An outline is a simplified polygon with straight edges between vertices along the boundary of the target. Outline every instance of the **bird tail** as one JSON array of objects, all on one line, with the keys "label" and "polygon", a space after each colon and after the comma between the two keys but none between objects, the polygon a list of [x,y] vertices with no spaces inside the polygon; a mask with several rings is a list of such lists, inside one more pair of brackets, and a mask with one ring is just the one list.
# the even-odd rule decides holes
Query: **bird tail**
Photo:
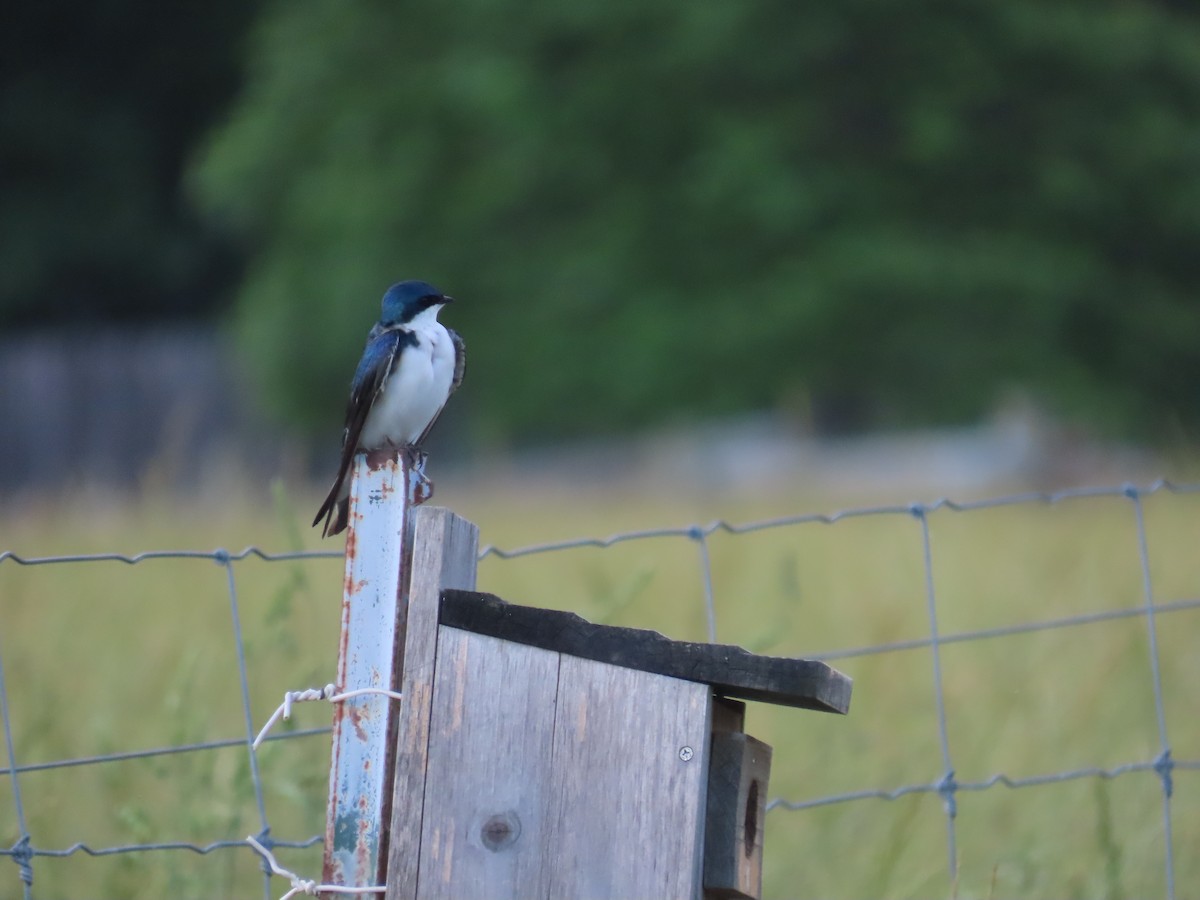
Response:
[{"label": "bird tail", "polygon": [[336,535],[346,530],[348,526],[349,510],[350,502],[348,497],[339,501],[335,505],[336,512],[333,516],[332,526],[327,518],[323,536],[326,537]]},{"label": "bird tail", "polygon": [[338,499],[336,495],[339,485],[335,485],[317,513],[312,524],[315,528],[324,518],[323,537],[335,536],[345,530],[348,524],[349,510],[349,497]]}]

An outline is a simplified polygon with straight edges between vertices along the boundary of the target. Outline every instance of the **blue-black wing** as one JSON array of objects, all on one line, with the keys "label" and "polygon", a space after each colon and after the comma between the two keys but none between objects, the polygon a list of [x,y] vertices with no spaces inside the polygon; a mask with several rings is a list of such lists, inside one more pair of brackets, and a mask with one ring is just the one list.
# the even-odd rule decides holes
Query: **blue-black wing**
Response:
[{"label": "blue-black wing", "polygon": [[416,344],[416,338],[410,332],[398,329],[384,329],[377,325],[370,332],[364,351],[352,380],[350,396],[347,405],[341,457],[333,486],[321,506],[313,522],[314,527],[324,518],[323,536],[337,535],[348,525],[348,498],[339,498],[345,481],[348,477],[366,418],[405,347]]}]

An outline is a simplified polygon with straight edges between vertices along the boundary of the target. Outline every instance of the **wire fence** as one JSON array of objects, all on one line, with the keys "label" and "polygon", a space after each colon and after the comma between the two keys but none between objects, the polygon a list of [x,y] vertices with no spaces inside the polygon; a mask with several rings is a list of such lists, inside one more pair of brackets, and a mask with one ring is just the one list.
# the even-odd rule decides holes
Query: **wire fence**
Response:
[{"label": "wire fence", "polygon": [[[636,540],[683,539],[696,545],[709,641],[717,641],[718,624],[708,540],[718,532],[736,536],[811,524],[827,525],[862,517],[904,517],[915,522],[920,532],[928,637],[805,654],[810,658],[832,661],[924,648],[930,649],[941,775],[927,782],[864,789],[803,799],[772,798],[766,808],[794,812],[870,799],[892,801],[912,794],[937,794],[944,810],[949,875],[956,877],[958,795],[962,792],[980,792],[999,786],[1018,790],[1081,779],[1113,779],[1134,772],[1155,772],[1162,794],[1162,854],[1167,898],[1176,897],[1172,803],[1176,770],[1200,770],[1200,759],[1173,758],[1164,695],[1158,631],[1160,617],[1200,608],[1200,597],[1159,601],[1154,592],[1143,500],[1158,493],[1181,495],[1200,493],[1200,484],[1159,480],[1144,486],[1128,484],[1068,489],[1056,492],[1023,492],[965,503],[943,498],[932,502],[857,507],[826,514],[800,514],[740,523],[718,520],[708,524],[622,532],[603,538],[590,537],[504,549],[488,544],[479,551],[479,561],[492,557],[504,560],[589,547],[604,548]],[[1025,777],[997,774],[978,782],[957,780],[949,735],[941,648],[949,645],[1132,618],[1145,620],[1157,733],[1156,756],[1107,768],[1085,767]],[[944,633],[940,630],[929,517],[1024,505],[1053,505],[1101,498],[1125,500],[1132,513],[1141,571],[1141,606],[1089,612],[978,630]],[[269,552],[253,546],[237,551],[156,550],[130,555],[111,553],[28,557],[9,551],[0,552],[0,564],[27,566],[90,565],[115,562],[134,566],[152,560],[210,560],[224,569],[235,649],[245,734],[220,739],[37,762],[19,761],[15,748],[13,719],[4,672],[3,645],[0,641],[0,708],[8,765],[0,773],[9,779],[19,837],[0,853],[14,862],[25,900],[32,900],[36,861],[83,854],[93,857],[184,850],[203,855],[226,850],[257,852],[249,840],[222,839],[204,843],[169,841],[93,847],[81,842],[58,848],[38,845],[28,826],[20,780],[29,773],[242,747],[247,750],[259,830],[253,840],[264,849],[308,848],[321,843],[321,834],[290,840],[273,838],[254,743],[257,730],[250,703],[250,685],[235,569],[237,564],[252,558],[270,563],[339,558],[342,551]],[[308,728],[267,736],[266,741],[290,741],[329,733],[329,728]],[[261,856],[264,897],[271,899],[271,867]]]}]

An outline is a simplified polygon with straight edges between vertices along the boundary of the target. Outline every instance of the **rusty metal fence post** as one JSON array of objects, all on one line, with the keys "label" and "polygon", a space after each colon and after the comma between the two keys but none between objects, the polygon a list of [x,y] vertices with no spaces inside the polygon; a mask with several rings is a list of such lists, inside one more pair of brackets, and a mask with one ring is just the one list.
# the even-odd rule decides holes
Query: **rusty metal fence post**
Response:
[{"label": "rusty metal fence post", "polygon": [[[346,545],[344,590],[336,686],[341,691],[371,688],[400,691],[412,552],[413,508],[431,495],[431,487],[423,474],[423,459],[404,451],[361,454],[355,460]],[[398,701],[382,694],[369,694],[334,704],[331,772],[326,824],[323,882],[350,888],[382,885],[386,876],[387,826],[390,816]]]}]

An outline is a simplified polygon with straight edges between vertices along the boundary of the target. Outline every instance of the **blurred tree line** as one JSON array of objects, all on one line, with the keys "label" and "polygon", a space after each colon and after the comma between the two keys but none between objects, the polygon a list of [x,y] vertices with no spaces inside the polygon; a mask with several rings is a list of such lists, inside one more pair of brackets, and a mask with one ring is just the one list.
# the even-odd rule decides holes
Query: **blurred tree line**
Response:
[{"label": "blurred tree line", "polygon": [[[774,407],[828,429],[973,420],[1009,388],[1027,388],[1060,412],[1108,430],[1161,437],[1200,419],[1200,6],[1163,0],[904,0],[561,3],[315,0],[267,4],[249,31],[241,89],[226,121],[197,146],[195,128],[164,122],[157,138],[193,149],[187,192],[207,216],[198,226],[176,184],[169,195],[182,217],[173,231],[162,216],[142,216],[153,229],[114,231],[106,218],[135,215],[157,145],[118,128],[128,117],[64,123],[51,116],[41,142],[68,153],[72,129],[96,129],[111,146],[104,160],[131,183],[97,175],[83,217],[67,204],[30,213],[74,253],[129,265],[129,280],[161,285],[187,274],[208,248],[236,239],[246,265],[235,299],[237,331],[282,414],[327,428],[338,416],[355,358],[386,284],[404,277],[425,277],[461,299],[443,317],[465,334],[471,355],[465,394],[481,437],[499,440],[603,431],[691,415]],[[111,90],[146,90],[179,59],[148,37],[142,66]],[[226,77],[234,41],[201,43],[194,52]],[[21,296],[44,296],[52,280],[29,277]],[[6,196],[5,233],[22,226]],[[206,97],[221,100],[228,82],[212,83]]]}]

